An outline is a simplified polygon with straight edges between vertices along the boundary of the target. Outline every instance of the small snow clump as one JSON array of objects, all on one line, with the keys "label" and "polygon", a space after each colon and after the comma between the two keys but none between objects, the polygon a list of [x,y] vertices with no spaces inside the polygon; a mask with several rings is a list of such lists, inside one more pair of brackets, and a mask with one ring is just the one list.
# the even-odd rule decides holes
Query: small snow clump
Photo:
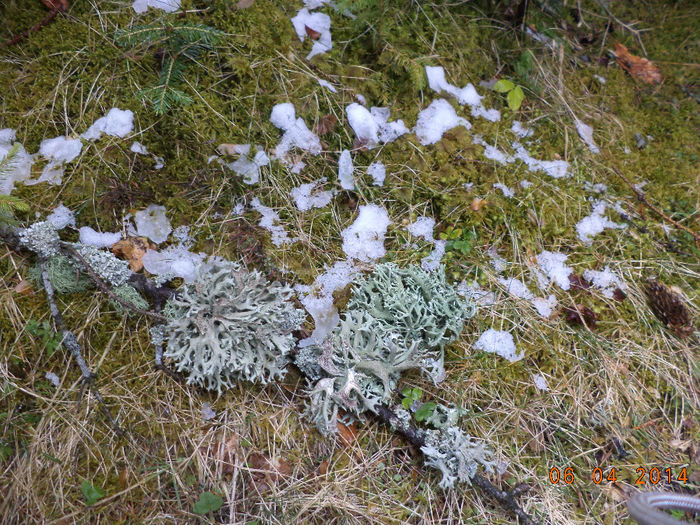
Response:
[{"label": "small snow clump", "polygon": [[490,328],[480,336],[479,340],[474,344],[474,348],[490,353],[495,353],[511,362],[515,362],[523,358],[525,354],[518,353],[512,335],[508,332],[504,331],[500,331]]},{"label": "small snow clump", "polygon": [[415,128],[415,132],[422,145],[429,145],[438,142],[446,131],[461,125],[467,129],[471,129],[471,124],[465,119],[458,116],[454,109],[446,99],[436,99],[428,107],[419,113]]}]

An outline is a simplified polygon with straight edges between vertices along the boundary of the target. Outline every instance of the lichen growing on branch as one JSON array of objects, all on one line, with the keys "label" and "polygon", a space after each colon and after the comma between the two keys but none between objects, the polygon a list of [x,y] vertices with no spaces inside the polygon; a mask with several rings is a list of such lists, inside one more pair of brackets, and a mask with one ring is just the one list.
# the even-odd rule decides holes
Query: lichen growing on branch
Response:
[{"label": "lichen growing on branch", "polygon": [[184,285],[177,297],[167,302],[164,313],[168,320],[163,332],[167,345],[164,357],[173,358],[176,370],[189,373],[187,382],[219,393],[242,379],[265,384],[270,381],[284,376],[289,354],[295,343],[291,332],[299,328],[303,319],[303,313],[289,302],[293,294],[292,288],[277,282],[269,283],[260,271],[249,271],[237,263],[218,261],[201,267],[193,283]]}]

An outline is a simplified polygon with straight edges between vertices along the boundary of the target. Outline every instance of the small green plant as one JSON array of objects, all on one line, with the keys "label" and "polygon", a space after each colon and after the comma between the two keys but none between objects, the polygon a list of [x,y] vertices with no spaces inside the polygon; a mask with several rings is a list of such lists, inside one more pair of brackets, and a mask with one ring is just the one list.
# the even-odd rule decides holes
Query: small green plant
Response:
[{"label": "small green plant", "polygon": [[105,496],[105,493],[100,489],[85,479],[81,484],[81,491],[86,501],[86,505],[90,506],[92,505]]},{"label": "small green plant", "polygon": [[169,17],[165,17],[151,24],[134,26],[129,29],[116,31],[115,40],[121,46],[133,48],[139,46],[158,49],[156,56],[162,61],[159,83],[155,86],[142,89],[139,94],[151,103],[157,116],[164,114],[175,104],[184,106],[192,103],[192,98],[174,86],[182,83],[187,61],[195,61],[205,51],[210,50],[221,41],[225,33],[205,25],[176,20]]},{"label": "small green plant", "polygon": [[425,421],[431,417],[437,408],[437,404],[433,402],[420,403],[423,393],[420,388],[415,387],[413,388],[407,388],[402,391],[403,398],[401,402],[403,408],[410,412],[414,412],[414,418],[417,422],[421,422]]},{"label": "small green plant", "polygon": [[417,409],[414,414],[414,419],[418,422],[422,422],[428,420],[432,416],[435,411],[437,404],[433,402],[427,402],[421,404]]},{"label": "small green plant", "polygon": [[[15,217],[15,212],[25,212],[29,211],[29,205],[25,202],[18,198],[10,195],[0,194],[0,226],[16,226],[19,224]],[[17,142],[4,157],[0,161],[0,179],[6,176],[15,163],[21,146]]]},{"label": "small green plant", "polygon": [[448,227],[444,232],[439,235],[440,239],[447,240],[446,249],[448,252],[452,251],[457,252],[462,255],[468,255],[472,249],[477,236],[475,232],[463,230],[462,228],[458,228]]},{"label": "small green plant", "polygon": [[39,322],[35,320],[30,320],[26,327],[28,332],[32,335],[41,339],[43,346],[47,353],[47,356],[51,356],[59,346],[62,340],[62,336],[54,331],[47,321]]},{"label": "small green plant", "polygon": [[414,404],[419,402],[421,398],[423,393],[420,388],[407,388],[402,391],[403,400],[402,398],[402,405],[405,409],[410,411],[414,405]]},{"label": "small green plant", "polygon": [[219,496],[210,492],[201,492],[199,499],[193,506],[193,513],[200,515],[205,515],[211,512],[214,512],[221,508],[223,504],[223,499]]},{"label": "small green plant", "polygon": [[524,92],[521,86],[515,84],[511,81],[507,79],[500,79],[493,87],[494,90],[500,93],[505,93],[509,108],[513,111],[518,111],[520,108],[525,98]]}]

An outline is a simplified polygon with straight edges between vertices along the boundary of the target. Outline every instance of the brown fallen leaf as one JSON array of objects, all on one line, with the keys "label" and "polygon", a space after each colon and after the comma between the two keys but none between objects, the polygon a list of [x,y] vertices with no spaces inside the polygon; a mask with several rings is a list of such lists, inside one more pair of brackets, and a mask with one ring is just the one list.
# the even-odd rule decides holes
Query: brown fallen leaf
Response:
[{"label": "brown fallen leaf", "polygon": [[254,0],[239,0],[235,7],[238,9],[245,9],[250,7],[254,4]]},{"label": "brown fallen leaf", "polygon": [[149,242],[146,237],[131,237],[119,241],[112,246],[112,251],[115,256],[125,258],[129,263],[130,269],[134,272],[140,271],[143,267],[142,259],[148,249],[155,249],[155,245]]},{"label": "brown fallen leaf", "polygon": [[582,276],[573,273],[568,276],[572,289],[587,289],[591,286],[590,282],[583,278]]},{"label": "brown fallen leaf", "polygon": [[567,323],[571,325],[581,325],[585,324],[588,328],[593,329],[595,328],[598,318],[597,314],[587,306],[583,305],[575,305],[575,307],[565,307],[563,311]]},{"label": "brown fallen leaf", "polygon": [[477,197],[473,199],[470,205],[470,209],[473,211],[478,211],[483,207],[488,204],[486,200]]},{"label": "brown fallen leaf", "polygon": [[627,47],[620,43],[616,43],[615,52],[616,60],[619,66],[630,74],[631,76],[649,84],[660,83],[662,80],[662,75],[658,67],[650,60],[629,53]]},{"label": "brown fallen leaf", "polygon": [[305,30],[308,36],[313,40],[318,40],[321,34],[321,33],[313,29],[308,26],[305,26]]},{"label": "brown fallen leaf", "polygon": [[279,457],[268,458],[268,456],[258,453],[252,453],[249,459],[248,466],[256,472],[252,472],[253,481],[261,490],[267,488],[283,479],[291,474],[292,469],[287,461]]},{"label": "brown fallen leaf", "polygon": [[239,444],[237,436],[233,435],[224,436],[220,435],[207,444],[200,447],[200,451],[204,457],[213,462],[215,467],[221,465],[221,470],[222,474],[227,475],[233,474],[235,467],[235,457]]},{"label": "brown fallen leaf", "polygon": [[29,280],[23,279],[13,288],[14,293],[24,294],[28,294],[32,293],[33,289],[31,284]]},{"label": "brown fallen leaf", "polygon": [[347,426],[339,422],[337,423],[338,433],[338,439],[344,446],[349,447],[355,441],[357,432],[355,423],[354,422]]},{"label": "brown fallen leaf", "polygon": [[620,288],[616,288],[613,292],[613,298],[618,302],[623,302],[627,296]]},{"label": "brown fallen leaf", "polygon": [[314,131],[318,136],[322,136],[332,132],[336,124],[337,120],[334,114],[330,113],[323,116],[319,121],[315,127]]},{"label": "brown fallen leaf", "polygon": [[68,0],[42,0],[43,4],[49,9],[53,11],[54,10],[61,12],[65,11],[69,8],[69,4]]},{"label": "brown fallen leaf", "polygon": [[226,155],[231,156],[238,155],[242,154],[243,148],[246,146],[237,144],[222,143],[217,146],[216,151],[221,155]]}]

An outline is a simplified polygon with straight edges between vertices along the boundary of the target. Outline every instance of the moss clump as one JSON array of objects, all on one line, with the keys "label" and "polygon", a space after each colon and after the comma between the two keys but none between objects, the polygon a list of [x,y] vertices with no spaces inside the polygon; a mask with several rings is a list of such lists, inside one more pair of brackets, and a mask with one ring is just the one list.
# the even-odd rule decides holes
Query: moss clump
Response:
[{"label": "moss clump", "polygon": [[[50,282],[57,293],[63,293],[67,294],[81,292],[93,287],[92,281],[77,268],[68,257],[59,254],[52,257],[47,260],[46,267]],[[34,283],[41,286],[41,271],[38,265],[33,265],[29,271],[29,276]]]}]

